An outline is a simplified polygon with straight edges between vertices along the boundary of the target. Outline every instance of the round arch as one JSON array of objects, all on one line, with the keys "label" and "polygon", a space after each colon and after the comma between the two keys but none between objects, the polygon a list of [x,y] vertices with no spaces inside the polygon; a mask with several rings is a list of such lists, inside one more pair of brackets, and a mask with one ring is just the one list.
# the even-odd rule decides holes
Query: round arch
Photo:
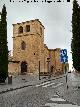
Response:
[{"label": "round arch", "polygon": [[18,33],[21,34],[19,33],[23,33],[23,27],[21,25],[18,29]]},{"label": "round arch", "polygon": [[26,61],[22,61],[21,64],[21,73],[27,72],[27,62]]}]

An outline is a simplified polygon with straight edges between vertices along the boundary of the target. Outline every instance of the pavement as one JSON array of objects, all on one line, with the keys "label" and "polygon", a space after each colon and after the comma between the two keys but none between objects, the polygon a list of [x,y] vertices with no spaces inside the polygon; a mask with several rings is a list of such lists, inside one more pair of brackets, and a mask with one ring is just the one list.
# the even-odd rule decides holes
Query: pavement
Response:
[{"label": "pavement", "polygon": [[[60,98],[62,98],[69,102],[73,103],[74,105],[78,105],[80,107],[80,74],[73,72],[69,74],[68,75],[68,79],[67,83],[58,88],[57,91],[56,91]],[[73,105],[73,107],[74,107],[74,106]]]},{"label": "pavement", "polygon": [[66,106],[71,107],[80,107],[80,106],[79,106],[68,101],[63,98],[61,98],[57,95],[54,95],[53,98],[52,98],[46,103],[44,107],[68,107]]},{"label": "pavement", "polygon": [[50,78],[47,77],[49,76],[45,77],[41,76],[41,78],[40,76],[41,80],[39,80],[39,75],[37,74],[28,74],[26,75],[22,75],[12,76],[12,84],[8,84],[8,77],[6,80],[5,84],[0,84],[0,94],[11,91],[19,89],[26,87],[32,86],[38,84],[48,81],[52,80],[53,79],[62,77],[65,75],[62,75],[58,77],[53,77],[53,76]]},{"label": "pavement", "polygon": [[68,73],[67,84],[65,80],[65,84],[59,85],[59,87],[57,87],[55,92],[56,92],[54,96],[48,100],[44,107],[68,107],[66,106],[71,107],[80,107],[80,74],[73,72],[72,73]]},{"label": "pavement", "polygon": [[[68,80],[66,84],[64,84],[58,87],[58,88],[56,89],[57,94],[59,97],[57,98],[57,100],[60,100],[58,103],[60,102],[60,104],[55,103],[55,98],[51,98],[49,103],[49,102],[45,105],[45,107],[58,107],[59,106],[59,107],[67,107],[67,104],[70,105],[70,107],[71,107],[71,103],[73,107],[79,107],[80,106],[80,74],[75,73],[74,71],[73,73],[68,73]],[[9,92],[9,91],[17,90],[17,89],[20,89],[26,87],[37,85],[37,84],[44,83],[44,82],[51,81],[51,80],[57,79],[57,78],[63,78],[63,76],[65,76],[65,75],[62,75],[58,77],[55,77],[53,76],[50,78],[47,77],[47,78],[43,78],[41,77],[41,80],[39,80],[39,77],[38,74],[27,74],[27,75],[18,75],[18,76],[14,76],[12,77],[12,84],[8,84],[8,80],[6,80],[6,83],[2,85],[2,84],[0,84],[0,94],[5,93],[5,92]],[[61,105],[61,103],[65,104],[64,106],[63,105]],[[62,102],[60,102],[61,100]],[[53,103],[55,103],[54,105]],[[67,87],[67,86],[69,86]],[[63,100],[65,100],[63,101]],[[51,101],[53,101],[51,102]],[[52,102],[54,102],[52,103]],[[67,103],[66,102],[67,102]],[[65,103],[66,103],[66,104]],[[74,105],[74,106],[73,106]]]}]

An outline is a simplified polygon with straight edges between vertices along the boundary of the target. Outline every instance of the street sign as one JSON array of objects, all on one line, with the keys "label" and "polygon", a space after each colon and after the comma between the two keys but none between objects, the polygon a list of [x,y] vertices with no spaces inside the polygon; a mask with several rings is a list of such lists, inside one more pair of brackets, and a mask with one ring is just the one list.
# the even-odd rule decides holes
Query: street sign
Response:
[{"label": "street sign", "polygon": [[68,62],[68,56],[65,57],[61,56],[60,61],[63,62]]},{"label": "street sign", "polygon": [[60,50],[60,55],[63,56],[67,56],[67,49],[64,49]]},{"label": "street sign", "polygon": [[60,61],[64,63],[64,62],[68,62],[67,49],[63,49],[61,50],[60,51]]}]

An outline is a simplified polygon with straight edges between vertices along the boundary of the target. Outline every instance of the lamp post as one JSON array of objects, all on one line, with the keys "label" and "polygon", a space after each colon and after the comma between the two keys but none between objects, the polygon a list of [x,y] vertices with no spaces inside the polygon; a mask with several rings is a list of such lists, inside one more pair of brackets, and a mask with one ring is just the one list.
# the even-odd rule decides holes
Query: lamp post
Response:
[{"label": "lamp post", "polygon": [[48,56],[47,60],[48,64],[48,69],[49,77],[51,77],[51,73],[49,67],[50,58]]},{"label": "lamp post", "polygon": [[68,88],[68,83],[67,85],[68,80],[67,82],[68,79],[67,74],[66,62],[68,62],[67,49],[62,49],[60,52],[60,59],[64,66],[64,72],[66,76],[66,80],[67,90]]},{"label": "lamp post", "polygon": [[64,64],[64,69],[66,77],[66,83],[67,91],[69,87],[68,84],[68,72],[65,61]]}]

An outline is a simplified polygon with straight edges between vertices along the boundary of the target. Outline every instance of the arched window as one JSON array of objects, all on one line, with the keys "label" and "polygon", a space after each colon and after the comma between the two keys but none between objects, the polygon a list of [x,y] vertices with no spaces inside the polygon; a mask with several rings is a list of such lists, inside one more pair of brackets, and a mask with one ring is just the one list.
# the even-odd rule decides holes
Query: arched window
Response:
[{"label": "arched window", "polygon": [[27,65],[26,61],[22,61],[21,66],[21,73],[27,72]]},{"label": "arched window", "polygon": [[28,32],[30,32],[30,25],[26,25],[25,31]]},{"label": "arched window", "polygon": [[19,35],[21,33],[23,33],[23,27],[21,25],[18,30]]},{"label": "arched window", "polygon": [[24,50],[26,49],[26,44],[23,40],[21,44],[21,49]]}]

